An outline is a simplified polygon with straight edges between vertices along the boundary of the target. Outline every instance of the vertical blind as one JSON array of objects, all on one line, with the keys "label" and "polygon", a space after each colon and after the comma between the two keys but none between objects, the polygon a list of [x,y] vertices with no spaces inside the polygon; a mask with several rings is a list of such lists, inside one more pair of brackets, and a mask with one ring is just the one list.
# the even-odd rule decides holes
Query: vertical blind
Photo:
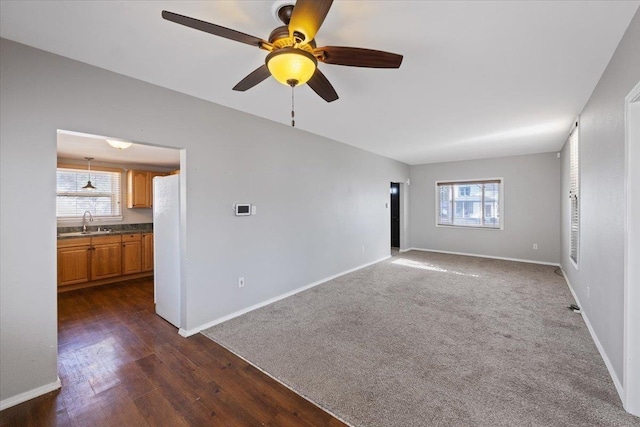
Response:
[{"label": "vertical blind", "polygon": [[573,131],[570,136],[569,140],[570,156],[570,186],[569,190],[570,204],[570,257],[577,265],[578,261],[579,226],[579,151],[578,124],[576,121]]},{"label": "vertical blind", "polygon": [[84,168],[57,168],[57,185],[56,212],[58,218],[81,218],[85,211],[89,211],[94,217],[121,217],[122,213],[121,206],[121,184],[122,172],[91,170],[90,181],[97,188],[93,190],[83,189],[89,179],[88,171]]},{"label": "vertical blind", "polygon": [[491,228],[501,228],[500,214],[502,181],[498,179],[487,180],[452,182],[437,182],[437,225]]}]

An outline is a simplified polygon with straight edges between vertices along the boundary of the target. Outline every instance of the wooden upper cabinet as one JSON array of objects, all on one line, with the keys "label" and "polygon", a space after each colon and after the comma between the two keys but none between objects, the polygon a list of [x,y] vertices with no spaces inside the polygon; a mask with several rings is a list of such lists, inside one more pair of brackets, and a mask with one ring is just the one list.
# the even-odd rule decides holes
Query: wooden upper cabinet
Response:
[{"label": "wooden upper cabinet", "polygon": [[157,176],[167,176],[168,174],[169,173],[161,172],[149,172],[149,189],[148,193],[150,198],[150,205],[152,208],[153,204],[153,179]]},{"label": "wooden upper cabinet", "polygon": [[154,248],[153,233],[142,233],[142,271],[145,272],[154,270]]},{"label": "wooden upper cabinet", "polygon": [[153,204],[153,178],[157,176],[167,176],[166,172],[145,171],[135,170],[129,170],[127,173],[127,208],[150,208]]},{"label": "wooden upper cabinet", "polygon": [[127,208],[147,208],[151,207],[151,203],[149,195],[148,182],[148,172],[146,171],[129,170],[127,173]]}]

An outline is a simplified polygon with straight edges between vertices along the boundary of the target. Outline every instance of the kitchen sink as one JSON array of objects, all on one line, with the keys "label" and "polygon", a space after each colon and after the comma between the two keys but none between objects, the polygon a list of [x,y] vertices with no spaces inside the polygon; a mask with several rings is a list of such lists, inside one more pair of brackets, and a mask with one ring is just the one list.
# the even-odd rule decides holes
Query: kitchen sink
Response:
[{"label": "kitchen sink", "polygon": [[95,231],[79,232],[75,232],[61,233],[57,236],[62,237],[66,237],[85,236],[89,236],[98,235],[109,234],[113,231],[110,230],[106,231],[104,230],[100,230],[102,231]]}]

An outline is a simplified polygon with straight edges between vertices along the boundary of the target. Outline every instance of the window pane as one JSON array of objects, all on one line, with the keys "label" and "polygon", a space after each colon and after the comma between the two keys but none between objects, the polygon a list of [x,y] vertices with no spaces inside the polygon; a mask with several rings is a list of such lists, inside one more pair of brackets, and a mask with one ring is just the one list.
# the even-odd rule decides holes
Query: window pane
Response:
[{"label": "window pane", "polygon": [[576,127],[569,137],[570,161],[570,186],[569,190],[570,194],[570,257],[577,265],[578,261],[579,229],[579,139],[578,130]]},{"label": "window pane", "polygon": [[437,183],[438,192],[437,225],[447,225],[477,227],[501,228],[500,211],[501,180],[493,179],[491,180],[480,180],[468,182],[442,183]]},{"label": "window pane", "polygon": [[63,218],[80,218],[86,210],[96,217],[106,216],[111,217],[121,215],[121,172],[91,171],[91,182],[97,188],[93,190],[88,190],[81,188],[87,184],[89,177],[87,170],[65,169],[57,169],[57,216]]},{"label": "window pane", "polygon": [[453,216],[451,210],[451,198],[452,186],[439,186],[439,197],[438,220],[438,224],[452,224]]},{"label": "window pane", "polygon": [[500,227],[499,214],[499,210],[500,202],[499,198],[500,194],[500,184],[496,183],[486,183],[484,186],[485,219],[485,226],[494,227]]}]

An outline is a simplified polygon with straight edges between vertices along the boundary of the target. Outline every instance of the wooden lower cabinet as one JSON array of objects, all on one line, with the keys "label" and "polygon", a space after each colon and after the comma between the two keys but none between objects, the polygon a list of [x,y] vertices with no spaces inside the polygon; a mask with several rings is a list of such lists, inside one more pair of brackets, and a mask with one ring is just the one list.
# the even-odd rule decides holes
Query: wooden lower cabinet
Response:
[{"label": "wooden lower cabinet", "polygon": [[82,238],[78,239],[58,241],[57,260],[57,278],[58,286],[64,286],[85,283],[90,280],[90,255],[91,245],[90,238]]},{"label": "wooden lower cabinet", "polygon": [[154,271],[154,246],[153,233],[142,233],[142,272]]},{"label": "wooden lower cabinet", "polygon": [[73,289],[118,281],[120,277],[124,279],[148,276],[153,273],[153,233],[134,233],[130,234],[88,237],[60,240],[58,241],[57,258],[57,281],[59,289]]},{"label": "wooden lower cabinet", "polygon": [[122,275],[138,273],[142,271],[142,241],[141,234],[136,234],[122,235]]},{"label": "wooden lower cabinet", "polygon": [[122,275],[122,259],[121,236],[116,236],[92,237],[92,243],[91,266],[91,280],[98,280],[115,277]]}]

